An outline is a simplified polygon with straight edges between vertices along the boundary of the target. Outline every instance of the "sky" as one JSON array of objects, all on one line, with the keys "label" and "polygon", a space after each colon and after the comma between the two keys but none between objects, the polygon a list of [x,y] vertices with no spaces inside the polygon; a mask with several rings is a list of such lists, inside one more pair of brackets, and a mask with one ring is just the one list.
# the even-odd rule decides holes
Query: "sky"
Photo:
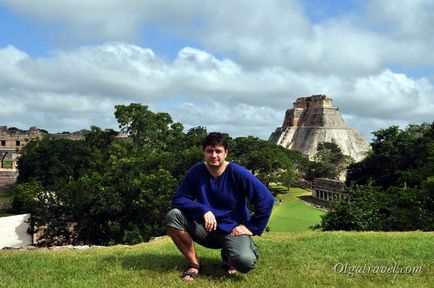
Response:
[{"label": "sky", "polygon": [[404,129],[410,123],[432,122],[434,118],[434,0],[247,0],[186,0],[180,1],[158,0],[37,0],[0,0],[0,125],[25,129],[34,126],[53,132],[73,131],[89,129],[91,125],[119,130],[114,114],[114,105],[136,103],[147,105],[152,112],[168,112],[174,120],[183,124],[186,132],[190,127],[203,126],[209,131],[222,131],[233,137],[252,135],[265,139],[282,124],[285,112],[297,98],[325,93],[340,110],[347,125],[360,131],[369,142],[374,138],[372,132],[395,125]]}]

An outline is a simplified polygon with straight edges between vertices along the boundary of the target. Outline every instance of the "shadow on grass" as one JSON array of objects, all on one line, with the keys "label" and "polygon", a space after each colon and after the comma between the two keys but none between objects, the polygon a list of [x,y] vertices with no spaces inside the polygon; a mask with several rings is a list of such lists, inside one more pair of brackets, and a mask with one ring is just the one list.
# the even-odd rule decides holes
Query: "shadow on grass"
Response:
[{"label": "shadow on grass", "polygon": [[[143,251],[143,254],[137,255],[111,256],[105,258],[104,260],[112,263],[116,261],[120,262],[123,268],[127,270],[148,270],[157,273],[166,274],[170,272],[178,271],[180,276],[186,269],[187,271],[188,264],[187,260],[181,255],[167,255]],[[233,281],[241,281],[243,278],[239,272],[237,275],[228,276],[225,270],[223,269],[221,260],[214,257],[201,256],[201,264],[200,277],[206,277],[214,280],[219,279],[229,278]]]}]

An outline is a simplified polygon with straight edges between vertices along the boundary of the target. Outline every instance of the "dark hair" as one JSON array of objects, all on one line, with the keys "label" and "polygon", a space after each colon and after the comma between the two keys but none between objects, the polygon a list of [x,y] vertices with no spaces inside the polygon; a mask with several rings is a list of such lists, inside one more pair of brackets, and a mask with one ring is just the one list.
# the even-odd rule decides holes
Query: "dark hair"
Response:
[{"label": "dark hair", "polygon": [[226,151],[228,147],[228,140],[227,135],[224,134],[219,132],[212,132],[208,134],[204,140],[203,139],[202,146],[202,147],[204,151],[207,146],[223,146]]}]

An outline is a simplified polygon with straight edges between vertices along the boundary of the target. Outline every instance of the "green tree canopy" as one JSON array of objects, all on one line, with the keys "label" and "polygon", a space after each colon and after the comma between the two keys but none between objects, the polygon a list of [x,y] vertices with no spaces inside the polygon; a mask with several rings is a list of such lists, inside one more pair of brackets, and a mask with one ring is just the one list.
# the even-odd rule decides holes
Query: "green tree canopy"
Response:
[{"label": "green tree canopy", "polygon": [[251,136],[246,137],[239,137],[232,140],[229,146],[229,159],[240,164],[251,171],[255,175],[264,183],[269,186],[272,183],[280,183],[286,186],[288,186],[295,180],[299,179],[308,160],[298,151],[286,149],[276,144]]},{"label": "green tree canopy", "polygon": [[347,198],[334,202],[331,211],[324,216],[320,226],[321,230],[372,230],[395,231],[417,230],[434,231],[434,123],[430,124],[410,125],[404,130],[394,126],[374,132],[375,138],[372,144],[372,152],[362,161],[351,165],[348,170],[347,182],[350,188],[350,192]]},{"label": "green tree canopy", "polygon": [[397,186],[420,187],[421,183],[430,176],[434,175],[434,121],[432,124],[424,123],[420,125],[413,124],[408,126],[406,130],[401,130],[398,126],[394,126],[374,132],[375,138],[372,144],[372,151],[362,162],[352,164],[348,170],[347,183],[366,184],[371,180],[377,185],[387,188],[391,186]]},{"label": "green tree canopy", "polygon": [[309,170],[307,174],[307,179],[311,180],[315,178],[324,178],[339,179],[353,160],[351,157],[343,154],[341,149],[336,143],[328,142],[320,142],[317,147],[317,152],[314,158],[314,161],[309,162]]}]

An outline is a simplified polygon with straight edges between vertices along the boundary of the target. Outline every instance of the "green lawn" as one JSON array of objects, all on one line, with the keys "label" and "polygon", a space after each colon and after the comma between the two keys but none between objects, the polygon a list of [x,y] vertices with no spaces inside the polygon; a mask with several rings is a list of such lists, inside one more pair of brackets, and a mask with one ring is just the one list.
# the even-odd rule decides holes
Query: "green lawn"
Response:
[{"label": "green lawn", "polygon": [[[220,267],[219,251],[198,248],[203,267],[200,277],[193,283],[184,283],[179,277],[187,264],[168,237],[151,242],[133,246],[119,246],[81,251],[74,250],[60,251],[31,251],[27,252],[5,251],[0,252],[0,287],[152,287],[431,287],[434,280],[434,233],[412,232],[404,233],[358,232],[314,232],[275,233],[271,232],[255,238],[261,254],[257,267],[250,274],[228,277]],[[381,266],[387,268],[397,266],[397,273],[401,267],[421,266],[421,273],[399,274],[378,272]],[[363,266],[366,272],[351,276],[341,272],[346,264],[348,272]],[[367,267],[372,270],[367,274]]]},{"label": "green lawn", "polygon": [[325,214],[325,212],[312,207],[301,200],[297,197],[304,195],[310,195],[311,193],[305,190],[297,188],[291,188],[287,194],[279,194],[276,198],[282,199],[282,205],[277,204],[279,200],[276,200],[276,205],[274,206],[272,215],[268,225],[271,232],[285,232],[306,231],[310,230],[309,227],[321,222],[321,215]]}]

